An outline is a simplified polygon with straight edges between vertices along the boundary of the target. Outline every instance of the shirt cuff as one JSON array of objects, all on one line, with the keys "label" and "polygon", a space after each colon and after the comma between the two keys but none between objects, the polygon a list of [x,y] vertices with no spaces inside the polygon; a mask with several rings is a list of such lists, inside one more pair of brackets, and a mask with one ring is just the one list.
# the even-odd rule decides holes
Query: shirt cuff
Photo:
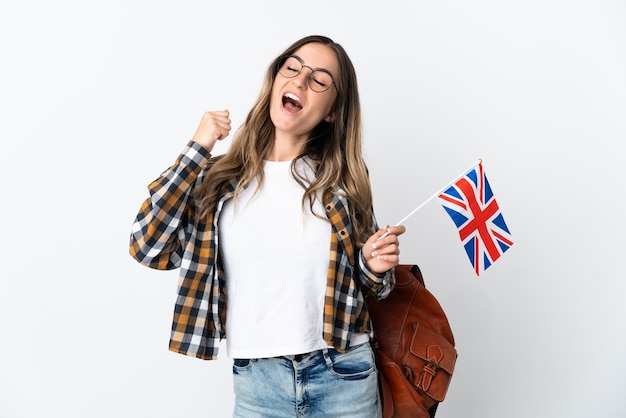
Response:
[{"label": "shirt cuff", "polygon": [[202,167],[203,165],[211,156],[210,152],[206,149],[194,141],[190,141],[182,152],[179,157],[179,162],[184,165],[189,167],[195,170]]},{"label": "shirt cuff", "polygon": [[362,273],[366,275],[369,279],[376,283],[385,287],[387,286],[391,278],[391,270],[387,270],[386,272],[381,273],[377,273],[370,270],[367,265],[362,250],[359,253],[359,267]]}]

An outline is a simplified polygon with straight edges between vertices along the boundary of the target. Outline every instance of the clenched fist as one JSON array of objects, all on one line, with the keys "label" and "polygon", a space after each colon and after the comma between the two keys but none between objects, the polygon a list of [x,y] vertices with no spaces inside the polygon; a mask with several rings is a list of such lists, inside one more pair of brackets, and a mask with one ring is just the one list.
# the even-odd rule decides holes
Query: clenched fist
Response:
[{"label": "clenched fist", "polygon": [[231,122],[228,109],[223,111],[209,111],[204,113],[202,117],[199,125],[192,139],[194,141],[206,149],[210,152],[217,141],[225,138],[229,133],[231,129]]}]

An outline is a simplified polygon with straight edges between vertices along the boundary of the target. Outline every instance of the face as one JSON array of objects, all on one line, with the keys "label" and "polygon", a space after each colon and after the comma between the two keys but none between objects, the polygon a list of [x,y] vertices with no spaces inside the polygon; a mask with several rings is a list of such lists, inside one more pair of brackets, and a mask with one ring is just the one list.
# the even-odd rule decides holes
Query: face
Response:
[{"label": "face", "polygon": [[337,96],[336,85],[323,92],[317,92],[311,89],[308,83],[308,79],[313,69],[318,70],[324,69],[331,74],[335,81],[339,76],[339,64],[335,52],[325,45],[318,43],[309,43],[300,48],[292,54],[300,58],[305,66],[297,77],[289,78],[277,73],[272,88],[270,106],[270,116],[275,128],[277,138],[282,137],[298,140],[306,140],[313,129],[323,120],[331,123],[334,119],[333,106]]}]

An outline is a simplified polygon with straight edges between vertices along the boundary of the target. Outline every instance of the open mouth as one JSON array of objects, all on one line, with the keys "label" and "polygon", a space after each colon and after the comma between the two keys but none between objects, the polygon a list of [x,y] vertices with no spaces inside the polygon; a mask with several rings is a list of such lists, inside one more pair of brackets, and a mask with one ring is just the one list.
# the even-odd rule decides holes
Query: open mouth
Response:
[{"label": "open mouth", "polygon": [[299,98],[295,95],[291,93],[286,93],[283,97],[282,99],[283,107],[287,110],[291,112],[296,112],[301,110],[302,109],[302,105]]}]

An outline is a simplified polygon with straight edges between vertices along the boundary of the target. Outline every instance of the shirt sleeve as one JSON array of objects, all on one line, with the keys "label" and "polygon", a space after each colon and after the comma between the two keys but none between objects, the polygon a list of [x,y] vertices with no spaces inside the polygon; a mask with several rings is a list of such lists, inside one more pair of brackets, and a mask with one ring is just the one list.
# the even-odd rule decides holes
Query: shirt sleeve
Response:
[{"label": "shirt sleeve", "polygon": [[394,287],[395,281],[395,275],[392,269],[380,274],[371,271],[367,266],[362,250],[359,250],[358,260],[360,273],[362,283],[367,291],[377,299],[383,299],[387,297]]},{"label": "shirt sleeve", "polygon": [[189,199],[196,182],[201,181],[201,174],[203,165],[210,156],[207,150],[195,142],[189,142],[174,164],[148,186],[149,196],[143,203],[132,225],[132,230],[130,238],[130,255],[142,264],[155,269],[167,270],[180,267],[185,239],[188,233],[187,228],[194,214],[194,208]]}]

